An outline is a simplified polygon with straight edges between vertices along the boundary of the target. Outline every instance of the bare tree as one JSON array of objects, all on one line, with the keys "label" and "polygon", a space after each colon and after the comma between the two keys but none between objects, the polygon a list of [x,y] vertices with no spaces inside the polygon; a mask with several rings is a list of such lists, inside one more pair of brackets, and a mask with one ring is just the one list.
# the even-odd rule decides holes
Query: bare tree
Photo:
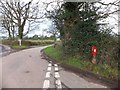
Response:
[{"label": "bare tree", "polygon": [[14,39],[15,38],[15,34],[16,30],[15,29],[16,25],[8,18],[7,19],[6,15],[3,15],[1,22],[2,21],[2,23],[1,23],[3,28],[5,28],[2,30],[7,30],[9,38],[10,39]]},{"label": "bare tree", "polygon": [[20,1],[14,0],[10,0],[9,2],[5,0],[1,0],[0,3],[0,10],[1,8],[0,12],[4,15],[6,16],[8,22],[9,19],[10,22],[8,23],[15,23],[13,24],[17,25],[18,29],[18,37],[21,39],[23,39],[24,34],[23,31],[24,33],[24,28],[26,23],[28,20],[35,21],[35,19],[40,19],[44,16],[39,15],[39,6],[38,8],[39,4],[39,0],[37,3],[33,4],[33,0],[32,0],[27,3],[23,2],[25,1],[18,0]]},{"label": "bare tree", "polygon": [[8,31],[9,39],[11,39],[12,38],[10,28],[10,20],[8,20],[4,15],[3,23],[2,21],[2,26]]},{"label": "bare tree", "polygon": [[59,32],[56,27],[54,23],[52,23],[52,24],[49,28],[44,30],[45,31],[49,34],[51,34],[54,38],[54,43],[56,41],[57,37],[59,34]]}]

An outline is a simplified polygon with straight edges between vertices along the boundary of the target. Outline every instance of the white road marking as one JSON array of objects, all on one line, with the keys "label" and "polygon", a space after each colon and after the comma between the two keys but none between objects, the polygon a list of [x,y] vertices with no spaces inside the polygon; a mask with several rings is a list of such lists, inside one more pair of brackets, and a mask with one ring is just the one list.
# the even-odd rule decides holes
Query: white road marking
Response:
[{"label": "white road marking", "polygon": [[59,78],[60,76],[58,72],[55,72],[55,78]]},{"label": "white road marking", "polygon": [[53,65],[57,67],[59,65],[55,64]]},{"label": "white road marking", "polygon": [[49,80],[45,80],[43,86],[43,88],[49,88],[50,84],[50,81]]},{"label": "white road marking", "polygon": [[[51,72],[50,72],[52,68],[51,66],[53,65],[50,63],[48,65],[47,71],[49,72],[46,72],[46,74],[45,78],[48,78],[46,79],[50,78]],[[43,88],[47,88],[45,89],[50,88],[50,80],[44,80],[43,87]],[[57,79],[55,82],[56,86],[56,88],[61,89],[62,88],[61,81]],[[59,78],[60,77],[59,72],[55,72],[55,75],[54,73],[55,77],[55,78]],[[56,71],[60,70],[58,69],[58,65],[56,64],[54,64],[55,68],[55,71]],[[50,60],[50,62],[51,62],[51,61]]]},{"label": "white road marking", "polygon": [[47,72],[46,74],[46,78],[49,78],[50,76],[50,72]]},{"label": "white road marking", "polygon": [[55,71],[58,71],[58,67],[55,67]]},{"label": "white road marking", "polygon": [[56,87],[60,89],[62,88],[61,81],[60,80],[56,80],[55,84],[56,82]]},{"label": "white road marking", "polygon": [[51,67],[53,65],[50,63],[49,62],[48,67]]},{"label": "white road marking", "polygon": [[51,71],[51,67],[49,67],[48,66],[47,71]]}]

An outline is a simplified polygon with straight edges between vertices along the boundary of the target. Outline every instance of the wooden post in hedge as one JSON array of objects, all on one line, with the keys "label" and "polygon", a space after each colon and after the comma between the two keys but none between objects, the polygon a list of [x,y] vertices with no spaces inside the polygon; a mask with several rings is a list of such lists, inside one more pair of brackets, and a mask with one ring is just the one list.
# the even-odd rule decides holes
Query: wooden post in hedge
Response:
[{"label": "wooden post in hedge", "polygon": [[20,47],[22,44],[22,40],[20,39],[18,39],[19,45]]}]

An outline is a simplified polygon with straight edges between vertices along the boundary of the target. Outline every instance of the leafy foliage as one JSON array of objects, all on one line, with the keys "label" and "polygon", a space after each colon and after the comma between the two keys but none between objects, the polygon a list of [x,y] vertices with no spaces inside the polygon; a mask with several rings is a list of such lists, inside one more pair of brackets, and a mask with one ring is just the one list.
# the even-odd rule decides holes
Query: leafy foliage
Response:
[{"label": "leafy foliage", "polygon": [[64,57],[63,56],[61,48],[59,47],[54,48],[53,46],[49,47],[46,47],[48,48],[44,49],[45,54],[52,58],[53,59],[60,63],[63,63],[77,68],[85,71],[93,72],[93,73],[106,78],[111,79],[116,79],[120,78],[119,74],[120,72],[115,68],[117,67],[112,67],[109,65],[104,63],[104,64],[95,65],[89,62],[86,61],[88,60],[82,60],[82,57],[81,59],[77,57],[72,57],[70,56],[66,58]]},{"label": "leafy foliage", "polygon": [[[98,50],[97,61],[98,64],[104,64],[106,63],[112,66],[113,67],[117,67],[118,63],[118,44],[117,40],[114,39],[118,37],[111,34],[112,31],[111,28],[108,28],[107,24],[105,24],[99,23],[99,21],[108,17],[109,16],[108,14],[101,16],[101,13],[106,13],[99,10],[101,8],[96,6],[96,3],[92,3],[82,2],[79,3],[75,2],[65,2],[67,3],[63,3],[60,9],[58,15],[57,13],[55,18],[53,18],[57,27],[60,32],[60,34],[62,42],[62,49],[65,56],[70,55],[79,57],[85,60],[91,61],[92,57],[91,52],[91,48],[93,45],[97,46]],[[114,61],[114,65],[113,63]]]}]

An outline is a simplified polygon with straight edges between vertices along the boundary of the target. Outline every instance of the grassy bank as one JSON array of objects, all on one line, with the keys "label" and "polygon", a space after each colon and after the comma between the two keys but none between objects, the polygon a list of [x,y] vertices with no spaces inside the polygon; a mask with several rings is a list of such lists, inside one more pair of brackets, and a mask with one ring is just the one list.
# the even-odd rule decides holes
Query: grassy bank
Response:
[{"label": "grassy bank", "polygon": [[22,46],[19,46],[19,44],[18,40],[11,40],[6,39],[2,40],[1,44],[10,46],[12,49],[20,51],[19,50],[27,49],[33,46],[44,46],[49,45],[54,43],[54,41],[52,40],[31,40],[33,39],[29,40],[22,40]]},{"label": "grassy bank", "polygon": [[79,56],[79,58],[69,56],[65,57],[67,56],[63,56],[61,49],[59,47],[55,48],[53,47],[49,47],[45,49],[44,50],[45,54],[58,61],[64,63],[68,65],[70,65],[85,71],[89,71],[93,72],[93,73],[104,77],[110,79],[117,79],[119,74],[120,74],[120,71],[118,75],[118,69],[116,68],[117,67],[113,68],[110,66],[106,64],[97,64],[95,65],[90,62],[86,60],[81,60]]}]

